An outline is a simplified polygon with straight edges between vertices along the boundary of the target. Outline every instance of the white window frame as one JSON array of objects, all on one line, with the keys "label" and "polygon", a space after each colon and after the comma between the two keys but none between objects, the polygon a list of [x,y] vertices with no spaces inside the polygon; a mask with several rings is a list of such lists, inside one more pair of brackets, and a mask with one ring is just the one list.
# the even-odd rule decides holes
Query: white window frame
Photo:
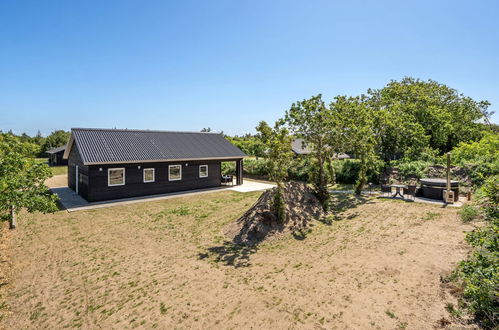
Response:
[{"label": "white window frame", "polygon": [[[168,180],[171,181],[178,181],[182,180],[182,165],[180,164],[176,164],[174,165],[169,165],[168,168]],[[176,179],[172,179],[170,175],[171,174],[170,169],[174,167],[179,167],[180,169],[180,178]]]},{"label": "white window frame", "polygon": [[[199,176],[200,178],[204,178],[208,177],[209,169],[208,165],[199,165]],[[202,167],[206,167],[206,175],[201,175],[201,169]]]},{"label": "white window frame", "polygon": [[[144,168],[143,171],[143,181],[144,183],[148,183],[155,182],[155,168]],[[150,171],[148,170],[152,170],[152,176],[153,176],[152,180],[146,180],[145,175],[146,171]]]},{"label": "white window frame", "polygon": [[[125,168],[108,168],[108,186],[121,186],[125,185]],[[123,172],[123,183],[117,184],[111,184],[110,181],[110,171],[112,171],[113,170],[122,170]]]}]

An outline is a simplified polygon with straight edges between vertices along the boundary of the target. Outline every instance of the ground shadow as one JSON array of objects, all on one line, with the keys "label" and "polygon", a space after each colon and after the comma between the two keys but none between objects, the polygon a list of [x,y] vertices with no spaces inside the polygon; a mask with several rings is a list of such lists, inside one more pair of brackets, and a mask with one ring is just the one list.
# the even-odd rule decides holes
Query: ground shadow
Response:
[{"label": "ground shadow", "polygon": [[363,196],[359,196],[352,194],[333,194],[331,197],[331,211],[336,212],[343,212],[349,209],[351,209],[363,204],[369,204],[374,202],[371,198]]},{"label": "ground shadow", "polygon": [[306,239],[307,235],[307,229],[303,228],[299,228],[301,229],[294,230],[292,233],[293,238],[297,240],[302,240]]},{"label": "ground shadow", "polygon": [[212,247],[207,249],[207,252],[198,254],[199,259],[213,258],[215,262],[224,264],[226,266],[231,266],[237,268],[243,267],[247,267],[251,265],[250,260],[250,256],[257,251],[257,247],[255,246],[235,244],[226,240],[223,244],[224,245]]}]

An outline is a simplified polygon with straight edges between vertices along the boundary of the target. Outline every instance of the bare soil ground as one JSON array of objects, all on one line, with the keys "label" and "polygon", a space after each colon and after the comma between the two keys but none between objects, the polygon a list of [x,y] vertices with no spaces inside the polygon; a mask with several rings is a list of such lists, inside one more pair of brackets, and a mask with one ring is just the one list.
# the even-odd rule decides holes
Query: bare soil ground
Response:
[{"label": "bare soil ground", "polygon": [[45,184],[50,188],[60,187],[67,186],[68,181],[67,180],[67,174],[64,174],[60,175],[55,175],[45,181]]},{"label": "bare soil ground", "polygon": [[240,217],[257,199],[260,193],[224,192],[71,213],[63,211],[50,215],[23,215],[11,240],[13,273],[6,298],[11,312],[0,323],[8,329],[102,328],[107,329],[146,328],[221,328],[408,329],[432,329],[451,317],[444,307],[456,300],[441,287],[440,276],[448,273],[468,253],[468,245],[463,242],[465,232],[472,229],[472,225],[460,223],[454,208],[444,209],[432,205],[381,200],[361,200],[341,195],[336,214],[330,221],[316,222],[306,236],[288,237],[262,244],[256,248],[234,246],[224,242],[223,231],[229,223]]}]

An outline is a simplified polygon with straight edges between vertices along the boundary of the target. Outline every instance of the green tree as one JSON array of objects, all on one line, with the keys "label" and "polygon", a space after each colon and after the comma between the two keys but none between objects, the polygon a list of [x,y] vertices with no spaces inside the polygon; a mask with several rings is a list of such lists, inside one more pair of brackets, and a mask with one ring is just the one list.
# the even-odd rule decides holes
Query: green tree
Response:
[{"label": "green tree", "polygon": [[367,182],[367,172],[377,160],[376,148],[378,143],[378,138],[375,125],[376,119],[376,113],[370,105],[367,97],[363,95],[358,97],[337,96],[331,106],[334,110],[334,115],[347,144],[349,149],[353,150],[356,156],[360,161],[360,165],[359,176],[356,184],[355,193],[360,195],[363,188]]},{"label": "green tree", "polygon": [[378,90],[368,90],[371,104],[377,111],[381,112],[379,127],[381,156],[387,161],[392,155],[407,156],[416,160],[421,151],[426,148],[436,149],[442,154],[449,151],[459,143],[479,139],[483,128],[477,121],[481,119],[488,119],[492,113],[488,111],[489,101],[476,101],[457,92],[456,90],[432,80],[425,81],[405,76],[401,81],[392,81],[383,88]]},{"label": "green tree", "polygon": [[48,189],[43,182],[51,176],[51,172],[47,165],[36,162],[34,158],[26,156],[33,153],[34,145],[30,143],[20,142],[18,138],[5,134],[0,136],[0,215],[3,220],[9,220],[11,230],[16,227],[16,215],[21,209],[25,209],[29,212],[39,211],[44,213],[56,211],[56,197]]},{"label": "green tree", "polygon": [[295,135],[304,139],[305,143],[311,147],[311,155],[316,161],[316,166],[313,177],[314,185],[317,196],[326,211],[329,207],[330,195],[328,188],[329,181],[328,172],[326,165],[329,160],[331,160],[335,152],[343,151],[340,147],[343,140],[338,132],[332,111],[326,105],[322,98],[321,94],[299,102],[293,103],[291,107],[286,113],[286,120]]},{"label": "green tree", "polygon": [[256,156],[256,158],[265,156],[265,151],[264,144],[261,140],[258,135],[245,134],[244,136],[225,136],[228,140],[239,148],[248,155]]},{"label": "green tree", "polygon": [[42,154],[51,149],[62,146],[68,142],[70,136],[70,132],[67,132],[63,130],[56,130],[46,137],[41,149]]},{"label": "green tree", "polygon": [[276,191],[273,202],[275,211],[280,222],[283,223],[286,219],[285,208],[283,196],[283,183],[287,177],[288,173],[288,168],[293,156],[291,149],[291,143],[292,139],[287,128],[283,126],[283,122],[279,121],[275,123],[274,128],[271,128],[265,121],[261,121],[257,127],[257,131],[259,132],[262,141],[265,145],[267,150],[269,173],[269,178],[277,183]]}]

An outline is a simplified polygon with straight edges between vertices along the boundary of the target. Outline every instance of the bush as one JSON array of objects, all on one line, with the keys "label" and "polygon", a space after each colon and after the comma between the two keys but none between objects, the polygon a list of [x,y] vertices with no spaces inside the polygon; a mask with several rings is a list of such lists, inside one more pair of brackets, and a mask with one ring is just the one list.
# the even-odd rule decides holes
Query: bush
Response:
[{"label": "bush", "polygon": [[235,175],[236,173],[236,166],[235,162],[222,162],[221,165],[221,173],[224,175]]},{"label": "bush", "polygon": [[473,314],[478,322],[486,328],[497,328],[499,321],[497,313],[499,309],[499,176],[488,178],[478,192],[479,200],[477,203],[485,215],[485,218],[488,222],[487,226],[475,230],[467,235],[466,240],[475,248],[469,259],[461,262],[453,275],[455,280],[459,282],[463,289],[464,306]]},{"label": "bush", "polygon": [[477,218],[479,214],[479,211],[474,207],[470,205],[464,205],[459,212],[461,219],[464,222],[469,222]]},{"label": "bush", "polygon": [[269,173],[268,168],[268,164],[266,159],[261,158],[259,159],[246,159],[244,160],[243,169],[244,173],[252,176],[263,177],[268,177]]},{"label": "bush", "polygon": [[[326,164],[326,170],[329,172],[330,165],[334,170],[337,183],[353,184],[357,181],[360,169],[360,161],[356,159],[350,159],[346,160],[335,160],[330,164]],[[314,160],[309,157],[300,157],[292,160],[288,169],[288,179],[307,182],[311,181],[314,168]],[[260,177],[268,177],[268,171],[267,160],[262,158],[258,159],[244,159],[244,174]],[[384,167],[384,161],[375,161],[372,165],[367,174],[369,182],[378,183],[380,174]],[[235,167],[233,162],[227,162],[222,164],[222,173],[227,174],[235,173]]]},{"label": "bush", "polygon": [[473,184],[479,186],[483,184],[488,177],[499,175],[499,134],[495,133],[488,133],[479,141],[467,143],[460,143],[457,147],[452,150],[452,162],[466,169],[469,173]]},{"label": "bush", "polygon": [[297,158],[293,160],[288,170],[288,178],[292,180],[296,180],[306,182],[310,182],[313,169],[313,163],[312,159],[308,157],[302,158]]},{"label": "bush", "polygon": [[423,161],[409,161],[411,162],[407,162],[399,163],[398,166],[399,172],[403,179],[407,180],[408,179],[415,178],[419,179],[425,176],[426,172],[426,170],[431,164],[431,163]]},{"label": "bush", "polygon": [[[360,161],[356,159],[349,159],[347,160],[338,160],[333,162],[332,166],[334,167],[336,175],[336,182],[346,184],[355,184],[358,178],[360,169]],[[384,167],[384,161],[376,161],[372,163],[370,168],[367,173],[368,182],[379,183],[379,176]]]}]

